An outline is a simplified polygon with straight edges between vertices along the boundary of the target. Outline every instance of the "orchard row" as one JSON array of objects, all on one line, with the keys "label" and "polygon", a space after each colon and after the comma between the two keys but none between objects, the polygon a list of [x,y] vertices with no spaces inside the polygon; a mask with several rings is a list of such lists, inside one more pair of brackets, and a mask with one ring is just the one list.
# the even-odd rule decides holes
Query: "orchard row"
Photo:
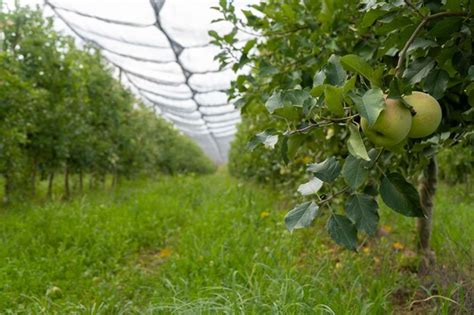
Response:
[{"label": "orchard row", "polygon": [[179,133],[169,124],[144,107],[113,77],[112,72],[98,51],[88,47],[83,50],[76,48],[73,39],[55,32],[51,20],[43,17],[40,11],[20,7],[14,11],[0,14],[0,175],[4,178],[5,191],[4,196],[7,200],[17,193],[35,194],[35,187],[39,180],[49,180],[48,191],[50,195],[54,178],[59,174],[64,175],[65,196],[70,195],[69,179],[72,174],[78,175],[81,189],[84,173],[94,179],[102,182],[107,174],[112,174],[115,183],[119,176],[133,176],[143,173],[152,174],[158,172],[172,173],[189,171],[196,172],[211,172],[214,167],[197,146]]}]

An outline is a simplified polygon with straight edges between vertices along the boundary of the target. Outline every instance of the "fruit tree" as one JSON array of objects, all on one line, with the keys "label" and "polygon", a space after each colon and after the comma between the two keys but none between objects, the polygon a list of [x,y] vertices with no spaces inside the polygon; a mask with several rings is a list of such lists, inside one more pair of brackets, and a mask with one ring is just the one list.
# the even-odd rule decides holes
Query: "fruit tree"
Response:
[{"label": "fruit tree", "polygon": [[[474,67],[472,63],[472,42],[474,1],[463,0],[389,1],[374,1],[311,0],[297,1],[269,0],[252,6],[240,14],[231,3],[223,0],[216,9],[235,27],[225,36],[212,31],[213,42],[223,50],[217,57],[223,67],[231,63],[238,74],[229,94],[244,113],[253,106],[263,105],[273,118],[282,122],[255,135],[250,141],[249,149],[262,145],[279,151],[283,161],[290,161],[289,147],[312,145],[316,134],[319,148],[327,153],[325,157],[307,165],[309,180],[298,187],[302,202],[289,211],[285,219],[289,231],[309,226],[313,220],[325,220],[328,233],[335,242],[351,250],[357,250],[360,234],[375,235],[379,221],[377,196],[390,208],[402,215],[418,218],[418,242],[424,265],[432,264],[434,257],[429,248],[434,195],[437,182],[436,152],[459,144],[472,145],[474,104]],[[238,34],[247,34],[253,38],[242,45]]]}]

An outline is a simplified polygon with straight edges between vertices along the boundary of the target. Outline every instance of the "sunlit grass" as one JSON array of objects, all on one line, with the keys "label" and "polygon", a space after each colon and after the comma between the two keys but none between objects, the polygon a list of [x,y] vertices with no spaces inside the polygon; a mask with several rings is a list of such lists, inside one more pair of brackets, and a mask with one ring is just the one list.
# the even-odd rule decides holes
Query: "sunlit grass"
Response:
[{"label": "sunlit grass", "polygon": [[456,272],[454,276],[438,284],[436,278],[430,288],[412,272],[416,262],[411,254],[414,250],[414,221],[394,215],[387,209],[382,209],[382,219],[387,236],[367,241],[367,246],[361,247],[358,254],[341,250],[328,239],[322,220],[310,229],[288,233],[282,224],[286,209],[281,209],[282,201],[278,193],[230,179],[224,172],[209,176],[162,177],[156,180],[127,182],[115,191],[104,190],[86,194],[69,202],[54,202],[41,205],[20,204],[1,211],[0,218],[0,309],[4,313],[66,313],[77,312],[86,314],[137,313],[205,313],[360,314],[383,314],[406,311],[410,303],[436,293],[456,301],[461,307],[441,298],[431,300],[423,305],[423,310],[436,310],[446,314],[463,309],[467,295],[464,281],[472,270],[473,236],[474,198],[462,195],[455,188],[441,187],[438,193],[433,244],[438,254],[438,264]]}]

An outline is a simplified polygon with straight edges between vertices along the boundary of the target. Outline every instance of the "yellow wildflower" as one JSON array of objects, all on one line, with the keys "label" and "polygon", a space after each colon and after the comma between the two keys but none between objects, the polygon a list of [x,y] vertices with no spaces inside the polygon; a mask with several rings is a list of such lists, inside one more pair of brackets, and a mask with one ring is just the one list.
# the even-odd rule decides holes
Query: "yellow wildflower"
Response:
[{"label": "yellow wildflower", "polygon": [[171,256],[172,252],[172,249],[170,248],[165,248],[161,249],[158,255],[159,258],[166,258],[170,256]]},{"label": "yellow wildflower", "polygon": [[260,218],[264,219],[268,217],[269,217],[270,213],[268,211],[264,211],[260,213]]},{"label": "yellow wildflower", "polygon": [[404,245],[403,244],[399,242],[396,242],[392,244],[392,247],[396,250],[402,250],[404,249]]}]

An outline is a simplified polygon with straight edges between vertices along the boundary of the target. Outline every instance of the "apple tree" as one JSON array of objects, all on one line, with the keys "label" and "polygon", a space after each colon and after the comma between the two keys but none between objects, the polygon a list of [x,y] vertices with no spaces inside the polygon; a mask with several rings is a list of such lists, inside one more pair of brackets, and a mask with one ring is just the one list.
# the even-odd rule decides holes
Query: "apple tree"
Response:
[{"label": "apple tree", "polygon": [[[303,201],[288,212],[285,221],[289,231],[309,226],[313,220],[327,220],[327,232],[335,242],[351,250],[358,250],[358,234],[375,235],[379,221],[377,197],[398,214],[417,219],[419,248],[424,258],[423,265],[432,264],[434,256],[429,247],[434,196],[437,182],[436,152],[461,144],[472,148],[474,109],[474,67],[472,63],[472,42],[474,2],[466,0],[386,1],[368,0],[364,1],[318,0],[293,1],[271,0],[256,4],[238,13],[233,4],[223,0],[216,9],[234,27],[227,35],[212,31],[213,42],[222,49],[216,57],[224,68],[231,63],[238,76],[230,89],[230,96],[244,113],[254,106],[264,106],[273,119],[281,121],[274,128],[262,129],[250,140],[249,147],[270,146],[278,150],[283,161],[291,161],[287,149],[296,142],[303,148],[318,143],[319,151],[327,154],[307,165],[309,180],[297,187]],[[241,36],[251,36],[250,40],[242,43]],[[306,135],[319,135],[311,138]]]},{"label": "apple tree", "polygon": [[[186,172],[207,173],[214,171],[215,167],[198,146],[179,133],[176,129],[138,101],[114,76],[111,68],[99,51],[87,45],[80,49],[76,47],[73,38],[54,31],[52,18],[45,18],[39,8],[33,9],[16,4],[14,9],[6,11],[0,7],[0,176],[4,185],[3,197],[6,202],[35,195],[35,188],[41,180],[48,180],[47,196],[52,197],[54,180],[62,176],[64,197],[68,198],[75,186],[82,192],[84,175],[89,175],[91,188],[98,183],[105,184],[107,176],[112,175],[114,185],[120,178],[161,172],[178,173]],[[75,176],[78,180],[77,185],[72,185]],[[193,156],[193,160],[189,162],[189,156]]]}]

